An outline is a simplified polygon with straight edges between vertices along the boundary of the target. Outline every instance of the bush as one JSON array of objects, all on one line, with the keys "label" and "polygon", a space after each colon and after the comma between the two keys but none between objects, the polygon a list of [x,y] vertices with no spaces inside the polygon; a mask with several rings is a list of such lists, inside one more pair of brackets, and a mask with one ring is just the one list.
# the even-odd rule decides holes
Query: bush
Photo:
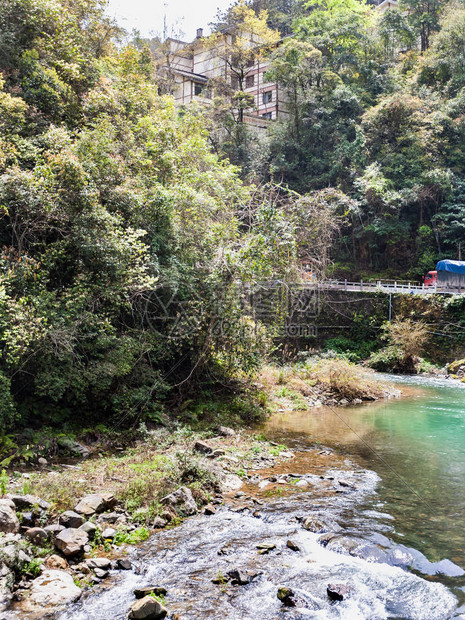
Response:
[{"label": "bush", "polygon": [[345,360],[339,359],[321,360],[313,370],[313,373],[321,383],[327,384],[338,395],[349,400],[358,398],[365,399],[371,399],[376,398],[382,395],[382,391],[375,382],[369,376],[367,371]]}]

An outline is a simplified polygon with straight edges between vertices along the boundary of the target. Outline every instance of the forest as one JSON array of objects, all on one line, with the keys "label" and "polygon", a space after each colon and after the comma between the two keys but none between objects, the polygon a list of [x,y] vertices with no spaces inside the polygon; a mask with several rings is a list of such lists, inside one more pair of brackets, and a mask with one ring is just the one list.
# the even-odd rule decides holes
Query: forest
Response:
[{"label": "forest", "polygon": [[[215,30],[249,20],[268,41],[283,41],[270,47],[270,75],[284,86],[289,98],[289,119],[273,123],[266,135],[258,135],[241,122],[241,111],[251,104],[243,92],[232,98],[217,96],[209,109],[194,106],[176,109],[160,67],[162,42],[129,35],[107,16],[101,0],[0,0],[0,301],[0,429],[16,425],[59,425],[74,419],[111,422],[115,426],[162,420],[167,408],[178,407],[207,386],[235,391],[277,346],[269,327],[252,323],[237,292],[262,281],[297,281],[303,261],[311,262],[319,276],[419,278],[441,258],[461,259],[465,228],[464,134],[465,130],[465,6],[456,2],[401,0],[398,9],[380,14],[360,0],[276,0],[240,2],[218,17]],[[242,398],[234,396],[232,405],[241,410]]]}]

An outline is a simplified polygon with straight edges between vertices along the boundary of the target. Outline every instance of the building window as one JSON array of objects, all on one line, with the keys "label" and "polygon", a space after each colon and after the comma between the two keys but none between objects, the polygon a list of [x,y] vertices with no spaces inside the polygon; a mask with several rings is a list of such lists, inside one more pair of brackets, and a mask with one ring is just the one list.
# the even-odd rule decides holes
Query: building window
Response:
[{"label": "building window", "polygon": [[261,114],[262,118],[271,120],[272,118],[272,113],[270,112],[266,112],[268,113]]},{"label": "building window", "polygon": [[272,91],[268,91],[263,93],[263,104],[267,104],[272,102]]},{"label": "building window", "polygon": [[254,86],[255,81],[254,79],[254,75],[252,75],[246,77],[246,88],[250,88]]},{"label": "building window", "polygon": [[201,95],[204,89],[204,85],[199,83],[194,83],[194,95],[197,96]]}]

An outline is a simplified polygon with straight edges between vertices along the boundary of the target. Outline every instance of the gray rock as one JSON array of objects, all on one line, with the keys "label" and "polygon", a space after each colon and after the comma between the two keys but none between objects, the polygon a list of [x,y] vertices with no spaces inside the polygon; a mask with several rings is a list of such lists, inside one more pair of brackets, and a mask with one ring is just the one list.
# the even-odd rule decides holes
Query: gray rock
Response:
[{"label": "gray rock", "polygon": [[316,533],[324,533],[329,531],[330,529],[326,523],[315,516],[310,516],[302,518],[302,527],[308,531]]},{"label": "gray rock", "polygon": [[42,545],[48,541],[48,533],[44,529],[37,527],[27,529],[24,535],[31,540],[31,542],[38,546]]},{"label": "gray rock", "polygon": [[98,528],[95,524],[89,521],[86,521],[85,523],[81,525],[78,529],[83,531],[87,533],[88,537],[92,540],[93,539]]},{"label": "gray rock", "polygon": [[33,512],[27,511],[26,512],[22,511],[21,514],[21,525],[24,526],[30,527],[34,527],[36,520],[36,519]]},{"label": "gray rock", "polygon": [[327,588],[327,592],[328,596],[331,600],[337,601],[341,601],[348,597],[353,592],[353,588],[349,586],[342,584],[328,584]]},{"label": "gray rock", "polygon": [[101,512],[108,506],[103,496],[99,494],[90,494],[80,499],[74,510],[78,513],[88,516]]},{"label": "gray rock", "polygon": [[300,551],[300,547],[293,541],[292,540],[288,540],[286,544],[287,547],[292,550],[296,552]]},{"label": "gray rock", "polygon": [[73,511],[66,511],[60,515],[59,520],[59,524],[64,526],[66,528],[78,528],[86,522],[85,518],[81,515]]},{"label": "gray rock", "polygon": [[41,510],[49,510],[50,504],[44,500],[36,496],[28,494],[24,495],[12,494],[8,494],[8,498],[12,500],[15,505],[17,509],[22,510],[35,509],[39,508]]},{"label": "gray rock", "polygon": [[152,528],[155,529],[159,529],[163,528],[167,525],[167,521],[166,520],[162,518],[157,516],[158,517],[155,517],[153,522],[152,524]]},{"label": "gray rock", "polygon": [[154,594],[158,596],[164,596],[168,593],[165,587],[159,586],[147,586],[142,588],[138,588],[134,590],[134,594],[137,599],[143,598],[151,594]]},{"label": "gray rock", "polygon": [[237,475],[233,474],[228,474],[222,479],[220,484],[222,492],[229,492],[237,490],[241,488],[243,484],[242,480]]},{"label": "gray rock", "polygon": [[114,524],[121,516],[121,514],[116,512],[111,512],[109,513],[101,514],[98,519],[99,523]]},{"label": "gray rock", "polygon": [[14,583],[14,575],[4,563],[0,562],[0,612],[5,611],[11,601],[12,595],[11,589]]},{"label": "gray rock", "polygon": [[29,563],[33,559],[21,549],[17,541],[9,544],[2,548],[2,559],[5,564],[11,569],[17,572],[21,571],[25,565]]},{"label": "gray rock", "polygon": [[121,558],[116,561],[116,568],[120,570],[131,570],[132,566],[132,564],[129,559],[125,558]]},{"label": "gray rock", "polygon": [[241,569],[233,569],[227,572],[227,577],[229,578],[232,585],[246,585],[252,582],[252,580],[256,577],[258,573],[253,574],[248,572]]},{"label": "gray rock", "polygon": [[207,455],[212,453],[213,449],[206,443],[202,441],[197,441],[194,446],[194,451]]},{"label": "gray rock", "polygon": [[80,554],[84,551],[84,547],[88,542],[88,534],[82,530],[76,529],[65,529],[57,535],[54,542],[55,546],[67,557],[73,557]]},{"label": "gray rock", "polygon": [[62,606],[70,604],[76,601],[81,596],[81,590],[75,584],[71,575],[61,570],[46,570],[43,574],[33,580],[28,598],[26,600],[27,609],[34,611],[39,611],[39,607],[43,611],[48,607]]},{"label": "gray rock", "polygon": [[39,457],[38,462],[39,466],[42,467],[46,467],[48,465],[48,461],[43,457]]},{"label": "gray rock", "polygon": [[151,596],[147,596],[137,601],[131,606],[129,617],[132,620],[159,620],[165,617],[168,613],[167,609]]},{"label": "gray rock", "polygon": [[47,533],[49,537],[53,540],[59,533],[65,529],[65,527],[64,526],[57,523],[56,524],[52,524],[45,527],[44,529]]},{"label": "gray rock", "polygon": [[17,516],[15,511],[12,507],[12,502],[7,499],[2,499],[0,502],[0,532],[9,533],[15,533],[19,532],[20,524]]},{"label": "gray rock", "polygon": [[203,509],[203,514],[208,515],[214,515],[216,512],[216,510],[212,504],[207,504]]},{"label": "gray rock", "polygon": [[165,497],[161,501],[162,504],[172,506],[177,511],[186,516],[189,516],[197,513],[198,509],[190,489],[186,487],[180,487],[179,489]]},{"label": "gray rock", "polygon": [[96,557],[98,558],[94,558],[88,559],[86,561],[86,565],[91,569],[95,569],[97,568],[103,570],[108,570],[111,566],[111,562],[108,558]]},{"label": "gray rock", "polygon": [[232,428],[224,426],[218,426],[217,431],[218,435],[225,437],[230,437],[235,435],[236,434],[234,430]]},{"label": "gray rock", "polygon": [[117,532],[117,530],[113,528],[106,528],[102,533],[102,537],[105,539],[112,539],[116,536]]},{"label": "gray rock", "polygon": [[100,579],[104,579],[109,576],[109,572],[110,571],[99,568],[95,568],[94,571],[95,576]]}]

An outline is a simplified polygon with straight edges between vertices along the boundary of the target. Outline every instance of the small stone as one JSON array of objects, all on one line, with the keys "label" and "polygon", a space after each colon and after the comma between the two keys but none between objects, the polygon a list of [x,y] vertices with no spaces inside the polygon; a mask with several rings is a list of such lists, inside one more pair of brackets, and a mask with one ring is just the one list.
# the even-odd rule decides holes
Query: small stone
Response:
[{"label": "small stone", "polygon": [[250,583],[257,574],[252,575],[244,570],[238,569],[232,569],[226,573],[230,580],[232,585],[246,585]]},{"label": "small stone", "polygon": [[167,592],[166,588],[159,586],[145,586],[147,587],[138,588],[134,590],[134,594],[137,599],[143,598],[151,594],[158,596],[166,596]]},{"label": "small stone", "polygon": [[94,571],[95,576],[100,579],[104,579],[109,576],[109,572],[108,570],[104,570],[99,568],[95,568]]},{"label": "small stone", "polygon": [[210,446],[206,443],[202,441],[197,441],[194,446],[194,451],[198,452],[199,453],[207,455],[212,453],[213,451],[212,447]]},{"label": "small stone", "polygon": [[116,560],[116,568],[120,570],[131,570],[132,566],[132,564],[129,559],[125,558],[121,558]]},{"label": "small stone", "polygon": [[305,480],[299,480],[296,484],[297,487],[307,487],[309,483]]},{"label": "small stone", "polygon": [[78,528],[85,523],[85,518],[81,515],[73,511],[66,511],[60,515],[59,520],[59,524],[67,528]]},{"label": "small stone", "polygon": [[42,467],[46,467],[48,465],[48,461],[43,457],[39,457],[38,462],[39,466]]},{"label": "small stone", "polygon": [[234,496],[234,497],[238,499],[238,498],[245,497],[246,495],[246,493],[242,491],[237,492]]},{"label": "small stone", "polygon": [[84,531],[77,529],[65,529],[57,535],[54,542],[55,546],[67,557],[73,557],[80,554],[84,551],[84,547],[88,542],[88,536]]},{"label": "small stone", "polygon": [[95,558],[91,558],[86,560],[86,565],[91,569],[95,569],[97,568],[103,570],[108,570],[111,566],[111,561],[107,558],[101,557],[97,557]]},{"label": "small stone", "polygon": [[116,536],[117,532],[118,531],[113,528],[106,528],[102,533],[102,537],[105,539],[112,539]]},{"label": "small stone", "polygon": [[60,556],[54,554],[48,557],[47,557],[44,563],[45,567],[49,569],[65,570],[68,568],[68,564],[66,560]]},{"label": "small stone", "polygon": [[220,449],[216,449],[208,456],[211,456],[213,458],[217,458],[226,454],[224,450]]},{"label": "small stone", "polygon": [[130,611],[129,618],[132,620],[160,620],[166,616],[168,612],[167,609],[151,596],[146,596],[132,604]]},{"label": "small stone", "polygon": [[26,512],[22,511],[21,514],[21,525],[24,526],[30,527],[34,527],[36,520],[34,515],[33,512],[27,511]]},{"label": "small stone", "polygon": [[33,544],[40,546],[48,541],[48,533],[43,529],[38,527],[28,528],[25,533],[25,537],[29,538]]},{"label": "small stone", "polygon": [[292,589],[285,587],[279,587],[277,594],[278,599],[287,607],[294,607],[297,605],[293,599],[295,595]]},{"label": "small stone", "polygon": [[296,552],[299,551],[300,551],[300,547],[294,542],[292,540],[288,540],[286,544],[288,548]]},{"label": "small stone", "polygon": [[216,512],[216,510],[212,504],[207,504],[203,509],[203,514],[208,515],[214,515]]},{"label": "small stone", "polygon": [[152,524],[152,528],[155,529],[160,529],[164,528],[167,524],[167,522],[166,520],[162,518],[157,516],[158,517],[155,517],[153,522]]},{"label": "small stone", "polygon": [[257,549],[259,549],[259,554],[263,555],[268,553],[276,548],[276,545],[271,543],[259,543],[261,544],[257,545]]},{"label": "small stone", "polygon": [[91,571],[90,570],[86,563],[82,562],[79,564],[75,566],[76,570],[77,570],[84,575],[89,575]]},{"label": "small stone", "polygon": [[302,527],[308,531],[315,533],[323,533],[328,532],[328,526],[322,521],[316,517],[311,516],[303,518],[302,523]]},{"label": "small stone", "polygon": [[336,601],[341,601],[348,597],[353,592],[353,588],[349,586],[342,584],[328,584],[327,589],[327,594],[330,599]]}]

